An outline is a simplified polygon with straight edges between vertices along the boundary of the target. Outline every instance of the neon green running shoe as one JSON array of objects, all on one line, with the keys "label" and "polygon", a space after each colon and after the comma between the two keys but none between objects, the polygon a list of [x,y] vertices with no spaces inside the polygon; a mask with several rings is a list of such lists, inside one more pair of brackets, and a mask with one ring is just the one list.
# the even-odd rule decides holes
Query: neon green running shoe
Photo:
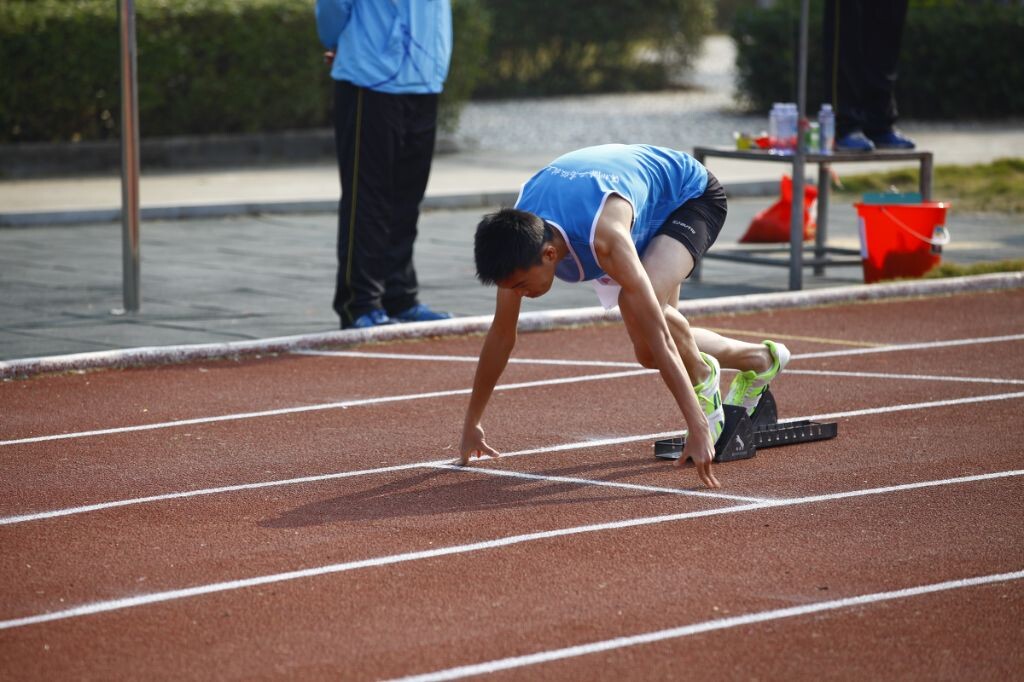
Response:
[{"label": "neon green running shoe", "polygon": [[715,358],[702,352],[701,357],[711,370],[710,376],[703,382],[694,388],[700,405],[707,417],[713,441],[717,442],[724,429],[725,418],[720,389],[720,365]]},{"label": "neon green running shoe", "polygon": [[762,342],[768,349],[773,361],[772,367],[768,370],[759,374],[751,370],[739,372],[732,382],[725,398],[725,404],[745,407],[749,415],[753,413],[762,395],[769,384],[782,370],[788,363],[791,355],[786,345],[768,340]]}]

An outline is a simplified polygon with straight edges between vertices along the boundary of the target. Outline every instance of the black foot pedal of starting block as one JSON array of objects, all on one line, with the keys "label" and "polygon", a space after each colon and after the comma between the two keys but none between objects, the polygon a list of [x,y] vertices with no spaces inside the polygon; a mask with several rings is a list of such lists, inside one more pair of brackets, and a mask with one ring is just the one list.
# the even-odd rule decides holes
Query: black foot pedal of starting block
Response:
[{"label": "black foot pedal of starting block", "polygon": [[761,397],[750,418],[752,422],[754,430],[760,430],[767,427],[774,426],[778,421],[778,415],[777,404],[773,394],[768,386]]},{"label": "black foot pedal of starting block", "polygon": [[[724,430],[716,445],[715,462],[727,462],[755,457],[757,449],[836,438],[838,428],[836,423],[821,423],[803,420],[779,424],[777,404],[770,389],[766,389],[752,415],[748,416],[742,407],[724,405],[726,421]],[[655,456],[661,459],[678,460],[685,445],[685,437],[677,437],[655,441]]]}]

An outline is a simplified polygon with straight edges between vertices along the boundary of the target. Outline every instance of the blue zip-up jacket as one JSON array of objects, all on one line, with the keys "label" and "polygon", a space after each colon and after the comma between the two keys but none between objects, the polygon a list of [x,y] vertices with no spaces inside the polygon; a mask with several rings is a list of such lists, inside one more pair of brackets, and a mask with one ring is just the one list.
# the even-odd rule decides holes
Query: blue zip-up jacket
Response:
[{"label": "blue zip-up jacket", "polygon": [[435,94],[441,92],[448,72],[452,48],[452,27],[450,0],[316,0],[316,17],[318,33],[324,47],[336,53],[331,73],[333,79],[382,92],[397,94]]}]

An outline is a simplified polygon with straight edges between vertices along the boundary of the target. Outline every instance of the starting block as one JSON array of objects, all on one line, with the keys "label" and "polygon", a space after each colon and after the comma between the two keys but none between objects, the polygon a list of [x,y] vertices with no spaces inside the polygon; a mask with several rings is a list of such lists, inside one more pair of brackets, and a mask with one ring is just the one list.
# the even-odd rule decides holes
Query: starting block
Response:
[{"label": "starting block", "polygon": [[[727,462],[755,457],[757,449],[836,438],[838,428],[836,423],[820,423],[807,420],[801,420],[779,424],[777,404],[771,390],[767,387],[752,415],[747,415],[745,408],[724,404],[725,422],[724,429],[716,444],[714,462]],[[667,460],[678,460],[685,445],[685,437],[676,437],[656,441],[654,445],[655,457]]]}]

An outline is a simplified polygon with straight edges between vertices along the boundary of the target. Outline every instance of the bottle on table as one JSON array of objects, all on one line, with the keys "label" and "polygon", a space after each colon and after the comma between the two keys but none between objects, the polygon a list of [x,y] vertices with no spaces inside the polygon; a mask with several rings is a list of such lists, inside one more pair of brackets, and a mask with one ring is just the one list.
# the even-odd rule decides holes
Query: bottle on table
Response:
[{"label": "bottle on table", "polygon": [[832,154],[835,134],[835,118],[832,105],[828,103],[823,103],[818,115],[820,147],[821,153],[828,154]]}]

